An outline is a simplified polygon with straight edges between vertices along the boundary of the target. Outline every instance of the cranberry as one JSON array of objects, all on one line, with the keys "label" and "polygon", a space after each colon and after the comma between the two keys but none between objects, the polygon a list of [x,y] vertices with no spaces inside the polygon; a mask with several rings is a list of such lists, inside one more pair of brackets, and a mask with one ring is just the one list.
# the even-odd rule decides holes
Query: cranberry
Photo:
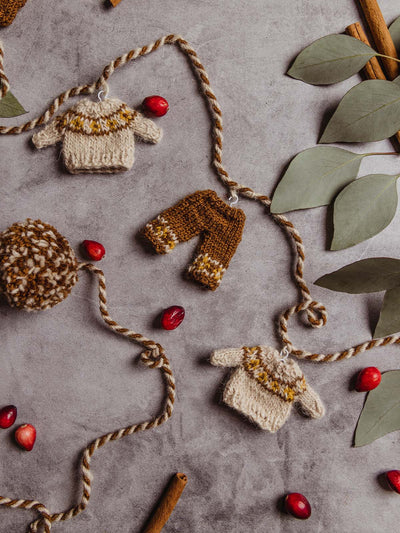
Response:
[{"label": "cranberry", "polygon": [[289,493],[285,498],[285,509],[288,513],[297,518],[302,519],[308,519],[311,515],[311,508],[310,504],[304,495],[297,493]]},{"label": "cranberry", "polygon": [[17,415],[17,410],[16,406],[12,405],[7,405],[0,410],[0,428],[6,429],[7,428],[11,427],[14,423],[16,419]]},{"label": "cranberry", "polygon": [[35,443],[36,437],[36,430],[34,426],[30,424],[24,424],[19,427],[15,432],[15,438],[18,444],[23,448],[28,451],[32,450]]},{"label": "cranberry", "polygon": [[394,491],[400,494],[400,471],[398,470],[392,470],[387,472],[386,473],[386,478],[388,483],[392,489]]},{"label": "cranberry", "polygon": [[163,116],[168,112],[169,106],[167,100],[160,96],[154,95],[145,98],[142,103],[142,107],[146,114],[153,116],[159,117]]},{"label": "cranberry", "polygon": [[95,241],[89,240],[84,240],[82,244],[85,251],[89,258],[94,261],[99,261],[103,258],[105,254],[105,250],[104,246],[100,243]]},{"label": "cranberry", "polygon": [[161,324],[164,330],[172,330],[177,328],[181,324],[183,320],[185,315],[185,311],[183,307],[174,305],[168,308],[163,311],[161,317]]},{"label": "cranberry", "polygon": [[356,391],[361,392],[369,391],[374,389],[380,384],[381,380],[381,373],[378,368],[374,367],[366,367],[358,374],[355,387]]}]

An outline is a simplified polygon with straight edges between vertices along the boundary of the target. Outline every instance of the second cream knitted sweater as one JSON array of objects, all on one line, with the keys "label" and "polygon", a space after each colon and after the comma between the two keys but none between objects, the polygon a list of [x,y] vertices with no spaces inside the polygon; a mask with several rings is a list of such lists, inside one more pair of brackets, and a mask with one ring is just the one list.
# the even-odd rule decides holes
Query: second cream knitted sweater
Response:
[{"label": "second cream knitted sweater", "polygon": [[273,433],[283,425],[289,416],[293,403],[298,403],[304,413],[313,418],[319,418],[323,416],[325,411],[322,403],[316,392],[306,383],[304,375],[296,362],[291,359],[283,360],[278,351],[270,347],[256,346],[255,347],[229,348],[214,351],[211,357],[211,363],[216,366],[237,367],[225,387],[223,399],[226,404],[242,413],[262,428]]},{"label": "second cream knitted sweater", "polygon": [[162,132],[154,123],[126,105],[122,100],[113,98],[99,102],[95,102],[84,99],[48,124],[45,128],[33,136],[32,141],[37,148],[43,148],[62,141],[63,145],[62,151],[65,167],[72,173],[111,173],[129,170],[134,162],[134,153],[135,135],[148,142],[157,143],[161,138]]}]

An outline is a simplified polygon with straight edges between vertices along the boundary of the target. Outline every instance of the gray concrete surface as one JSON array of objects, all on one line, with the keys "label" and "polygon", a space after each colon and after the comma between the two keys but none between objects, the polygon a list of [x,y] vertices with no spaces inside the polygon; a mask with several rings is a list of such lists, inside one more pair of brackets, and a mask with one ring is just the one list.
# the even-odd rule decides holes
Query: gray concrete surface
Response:
[{"label": "gray concrete surface", "polygon": [[[39,217],[57,227],[76,249],[85,238],[102,241],[108,252],[101,265],[107,277],[110,311],[118,321],[162,342],[170,357],[177,383],[177,401],[173,418],[161,428],[105,446],[93,459],[93,496],[86,513],[53,529],[65,533],[138,533],[172,473],[185,471],[190,481],[164,532],[209,533],[379,532],[396,530],[399,522],[399,496],[383,489],[377,476],[385,470],[399,468],[399,433],[393,433],[360,450],[352,448],[353,432],[365,397],[350,390],[351,377],[363,366],[378,365],[382,371],[398,368],[398,348],[390,347],[370,352],[350,361],[328,365],[302,364],[305,374],[326,403],[327,415],[320,421],[309,421],[294,411],[286,425],[275,435],[262,432],[219,403],[221,383],[230,371],[211,367],[207,360],[213,348],[277,343],[273,322],[280,311],[296,301],[297,294],[290,278],[291,252],[284,234],[254,202],[240,201],[248,217],[243,240],[219,289],[212,294],[181,278],[195,243],[179,245],[169,257],[147,255],[135,237],[139,229],[157,213],[197,189],[212,188],[225,195],[210,166],[209,118],[188,63],[178,50],[168,47],[117,72],[110,83],[112,94],[136,106],[149,94],[161,94],[169,100],[171,112],[158,121],[165,133],[160,146],[137,145],[137,159],[132,170],[122,175],[70,175],[62,169],[56,147],[37,152],[30,146],[31,133],[0,139],[0,228],[27,217]],[[171,32],[181,33],[194,45],[205,65],[225,115],[225,163],[234,178],[270,195],[285,165],[298,151],[315,145],[324,115],[359,78],[326,88],[308,86],[283,75],[291,60],[306,45],[327,33],[338,32],[361,18],[353,1],[285,0],[262,1],[124,0],[116,9],[106,9],[100,0],[29,0],[12,26],[0,32],[6,48],[6,68],[15,94],[34,117],[63,89],[96,79],[107,62],[121,53]],[[150,417],[159,411],[163,390],[160,374],[136,363],[140,349],[108,331],[98,317],[95,282],[84,273],[69,299],[49,312],[28,315],[1,305],[0,405],[15,403],[19,410],[18,423],[31,422],[38,428],[38,440],[32,453],[21,452],[12,441],[12,431],[0,431],[0,495],[39,499],[53,511],[63,510],[76,502],[80,491],[79,463],[81,450],[98,435]],[[347,296],[312,287],[313,296],[327,305],[330,318],[326,329],[314,331],[293,323],[291,333],[297,344],[314,350],[333,351],[370,338],[371,323],[376,321],[381,295]],[[326,208],[291,214],[303,237],[307,252],[306,278],[310,284],[321,275],[360,258],[375,256],[399,257],[399,216],[382,234],[349,250],[334,253],[326,250]],[[279,512],[278,499],[288,491],[303,492],[314,507],[312,518],[304,523]],[[183,305],[188,315],[180,328],[169,333],[155,329],[152,322],[160,310],[173,304]],[[0,509],[0,532],[22,532],[34,516],[31,512]],[[397,159],[370,158],[362,163],[362,173],[399,172]],[[397,1],[380,1],[389,22],[400,14]],[[391,149],[387,141],[353,148],[362,151]],[[4,124],[22,123],[22,118],[0,122]]]}]

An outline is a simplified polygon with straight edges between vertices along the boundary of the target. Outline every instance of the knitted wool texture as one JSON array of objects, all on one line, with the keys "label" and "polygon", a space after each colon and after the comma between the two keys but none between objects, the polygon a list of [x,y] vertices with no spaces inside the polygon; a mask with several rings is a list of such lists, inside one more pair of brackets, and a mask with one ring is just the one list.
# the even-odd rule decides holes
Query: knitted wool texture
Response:
[{"label": "knitted wool texture", "polygon": [[316,392],[307,384],[300,368],[294,360],[282,360],[279,352],[269,347],[256,346],[251,348],[247,347],[226,349],[214,351],[211,357],[211,363],[216,366],[231,367],[237,367],[225,387],[223,395],[223,400],[226,404],[242,413],[263,429],[274,433],[285,423],[289,416],[293,402],[301,406],[303,412],[313,418],[321,418],[325,411],[322,403]]},{"label": "knitted wool texture", "polygon": [[27,0],[0,0],[0,26],[7,26],[11,24],[14,20],[18,12],[25,4]]},{"label": "knitted wool texture", "polygon": [[11,306],[29,311],[49,309],[64,299],[68,295],[78,279],[78,263],[74,253],[67,240],[52,226],[37,220],[28,219],[23,223],[15,223],[0,235],[0,291],[7,299]]},{"label": "knitted wool texture", "polygon": [[197,235],[201,236],[194,260],[188,268],[188,277],[200,283],[207,288],[214,290],[218,287],[225,272],[241,240],[245,219],[245,213],[240,209],[231,207],[221,200],[214,191],[210,190],[196,192],[186,197],[175,206],[164,211],[145,226],[142,233],[158,254],[165,254],[171,251],[177,243],[187,241]]},{"label": "knitted wool texture", "polygon": [[109,99],[99,102],[95,102],[84,99],[51,122],[31,139],[38,149],[63,141],[63,147],[62,152],[65,166],[70,173],[111,173],[129,170],[134,162],[134,155],[135,135],[148,142],[157,143],[161,138],[162,132],[153,122],[134,110],[118,99]]}]

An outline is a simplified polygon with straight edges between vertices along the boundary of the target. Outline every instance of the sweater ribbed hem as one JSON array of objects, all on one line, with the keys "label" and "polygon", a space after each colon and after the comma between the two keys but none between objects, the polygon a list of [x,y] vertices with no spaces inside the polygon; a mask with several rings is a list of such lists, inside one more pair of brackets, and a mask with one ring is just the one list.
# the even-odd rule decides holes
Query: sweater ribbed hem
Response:
[{"label": "sweater ribbed hem", "polygon": [[113,153],[108,152],[104,153],[92,153],[89,151],[82,151],[78,153],[66,154],[64,152],[64,162],[67,169],[70,173],[77,174],[82,172],[89,173],[109,173],[122,172],[131,169],[134,162],[134,153],[132,148],[122,150],[117,147]]}]

